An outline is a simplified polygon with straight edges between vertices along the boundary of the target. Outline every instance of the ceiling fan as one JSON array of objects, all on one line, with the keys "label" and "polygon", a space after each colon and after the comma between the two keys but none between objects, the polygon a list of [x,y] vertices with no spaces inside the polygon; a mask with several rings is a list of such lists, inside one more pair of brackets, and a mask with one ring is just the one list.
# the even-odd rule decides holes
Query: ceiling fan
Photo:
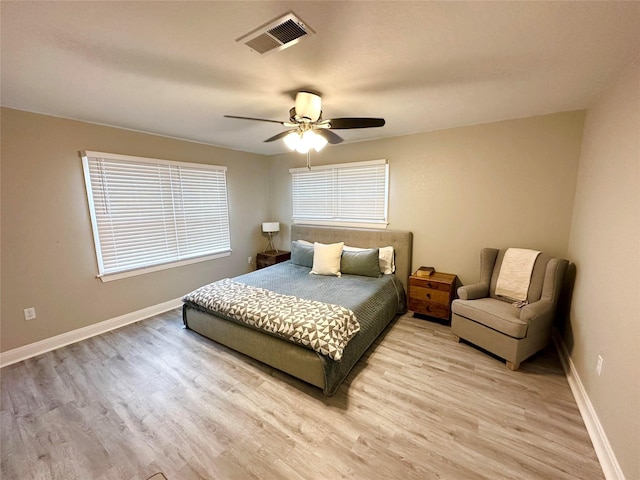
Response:
[{"label": "ceiling fan", "polygon": [[268,142],[284,139],[288,147],[301,153],[308,153],[312,148],[318,152],[327,144],[339,144],[344,140],[331,130],[381,127],[385,125],[385,120],[381,118],[355,117],[322,120],[321,98],[319,95],[306,91],[301,91],[296,94],[295,105],[289,112],[289,121],[282,121],[240,116],[226,115],[224,117],[248,120],[277,123],[290,129],[279,133],[263,141]]}]

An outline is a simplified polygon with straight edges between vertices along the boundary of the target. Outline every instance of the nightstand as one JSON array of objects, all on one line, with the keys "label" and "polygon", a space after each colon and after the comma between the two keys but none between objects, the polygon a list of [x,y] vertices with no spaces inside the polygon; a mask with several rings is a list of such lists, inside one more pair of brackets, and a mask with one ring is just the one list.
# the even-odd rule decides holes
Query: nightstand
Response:
[{"label": "nightstand", "polygon": [[408,300],[408,309],[419,315],[424,315],[450,321],[451,304],[455,297],[455,292],[457,280],[457,276],[454,274],[435,272],[428,276],[418,276],[417,272],[409,277]]},{"label": "nightstand", "polygon": [[288,251],[280,251],[272,250],[266,252],[258,253],[256,257],[256,269],[260,269],[266,267],[289,260],[292,254]]}]

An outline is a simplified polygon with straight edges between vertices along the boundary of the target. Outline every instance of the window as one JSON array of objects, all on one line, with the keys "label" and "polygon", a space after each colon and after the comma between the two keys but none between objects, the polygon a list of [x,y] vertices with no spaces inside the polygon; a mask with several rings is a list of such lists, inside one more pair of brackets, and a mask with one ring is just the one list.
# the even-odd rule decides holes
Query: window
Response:
[{"label": "window", "polygon": [[229,255],[231,250],[230,240],[225,167],[186,163],[87,151],[82,159],[100,277],[106,281]]},{"label": "window", "polygon": [[291,169],[292,183],[293,222],[298,223],[310,223],[320,225],[334,225],[376,228],[386,228],[387,222],[388,194],[388,165],[386,160],[371,161],[312,167],[312,169],[302,168]]}]

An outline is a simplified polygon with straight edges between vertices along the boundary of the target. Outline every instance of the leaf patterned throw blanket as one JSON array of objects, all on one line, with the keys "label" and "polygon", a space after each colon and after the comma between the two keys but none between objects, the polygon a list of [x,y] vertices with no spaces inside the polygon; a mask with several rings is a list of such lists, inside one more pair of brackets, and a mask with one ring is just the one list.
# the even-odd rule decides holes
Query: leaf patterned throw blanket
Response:
[{"label": "leaf patterned throw blanket", "polygon": [[236,282],[230,279],[224,279],[199,288],[183,297],[183,301],[192,303],[211,311],[274,334],[294,343],[304,345],[336,361],[340,361],[345,347],[349,341],[359,331],[360,326],[353,312],[343,307],[276,293],[266,289],[251,286]]}]

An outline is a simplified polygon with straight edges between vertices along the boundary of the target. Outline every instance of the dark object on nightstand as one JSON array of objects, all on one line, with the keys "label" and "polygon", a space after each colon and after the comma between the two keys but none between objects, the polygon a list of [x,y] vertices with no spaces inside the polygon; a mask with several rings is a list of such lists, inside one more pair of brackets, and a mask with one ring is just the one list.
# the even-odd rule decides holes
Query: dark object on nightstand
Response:
[{"label": "dark object on nightstand", "polygon": [[267,252],[258,253],[256,257],[256,269],[260,269],[266,267],[289,260],[292,254],[288,251],[282,251],[272,250]]},{"label": "dark object on nightstand", "polygon": [[457,276],[454,274],[435,272],[428,276],[422,276],[415,273],[409,277],[408,298],[408,309],[419,315],[424,315],[450,321],[451,304],[455,297],[455,292]]}]

